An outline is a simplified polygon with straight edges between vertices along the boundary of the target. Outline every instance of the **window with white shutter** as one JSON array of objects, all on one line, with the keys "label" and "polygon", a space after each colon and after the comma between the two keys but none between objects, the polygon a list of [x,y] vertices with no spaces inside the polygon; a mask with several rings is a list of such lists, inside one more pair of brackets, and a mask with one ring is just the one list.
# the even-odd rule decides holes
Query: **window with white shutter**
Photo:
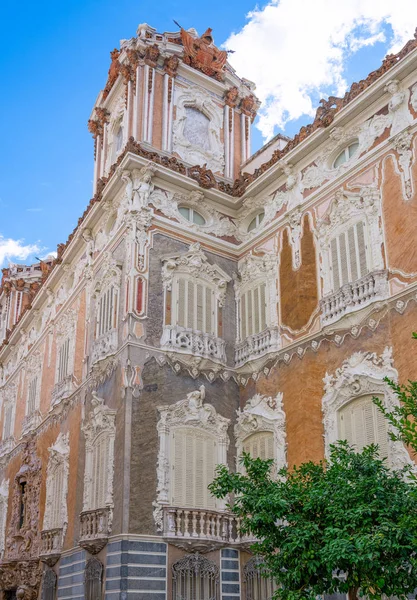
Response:
[{"label": "window with white shutter", "polygon": [[347,440],[349,444],[353,445],[357,451],[361,451],[366,446],[373,444],[378,444],[380,458],[388,458],[388,436],[387,423],[385,418],[372,401],[373,396],[368,395],[354,399],[338,411],[339,439],[343,439]]},{"label": "window with white shutter", "polygon": [[175,279],[174,285],[176,300],[176,310],[173,325],[177,325],[184,328],[209,334],[216,335],[216,299],[214,289],[204,281],[196,279],[195,280],[184,277],[179,277]]},{"label": "window with white shutter", "polygon": [[57,383],[62,382],[69,374],[69,365],[70,343],[70,339],[66,338],[61,344],[58,350],[58,358]]},{"label": "window with white shutter", "polygon": [[64,499],[64,465],[62,462],[56,466],[51,476],[50,481],[51,490],[50,491],[50,497],[52,501],[50,508],[49,525],[51,529],[63,527],[62,516],[62,506]]},{"label": "window with white shutter", "polygon": [[103,433],[95,440],[92,453],[91,492],[91,504],[90,509],[104,508],[106,504],[108,484],[109,468],[109,436],[105,433]]},{"label": "window with white shutter", "polygon": [[173,506],[196,508],[214,509],[216,505],[216,499],[209,493],[208,486],[215,478],[215,468],[217,464],[217,442],[213,436],[197,428],[176,428],[172,434],[172,458],[171,467],[172,471],[171,502]]},{"label": "window with white shutter", "polygon": [[28,386],[27,405],[27,415],[33,414],[37,408],[38,383],[38,377],[36,374],[30,381]]},{"label": "window with white shutter", "polygon": [[266,318],[267,312],[266,289],[266,282],[263,282],[241,294],[239,315],[241,339],[245,339],[247,337],[261,332],[267,328],[267,322]]},{"label": "window with white shutter", "polygon": [[13,435],[14,422],[14,408],[12,403],[10,401],[4,405],[4,419],[3,436],[4,441],[9,438]]},{"label": "window with white shutter", "polygon": [[96,328],[96,333],[95,337],[98,338],[116,328],[117,322],[118,298],[118,290],[115,286],[111,286],[102,293],[98,300]]},{"label": "window with white shutter", "polygon": [[273,459],[275,458],[274,453],[274,436],[272,432],[259,432],[253,434],[245,439],[243,443],[243,450],[245,453],[249,453],[252,458],[260,458],[264,460]]},{"label": "window with white shutter", "polygon": [[360,221],[332,239],[330,243],[330,265],[332,273],[332,283],[334,292],[338,291],[342,286],[348,283],[352,283],[368,274],[369,271],[367,259],[367,248],[365,236],[365,227],[364,222]]}]

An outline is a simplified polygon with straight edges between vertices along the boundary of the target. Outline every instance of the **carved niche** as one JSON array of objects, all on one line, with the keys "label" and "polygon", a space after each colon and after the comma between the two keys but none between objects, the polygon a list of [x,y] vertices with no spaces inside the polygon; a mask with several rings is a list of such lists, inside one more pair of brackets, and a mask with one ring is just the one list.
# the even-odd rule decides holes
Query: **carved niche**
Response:
[{"label": "carved niche", "polygon": [[220,415],[211,404],[205,404],[205,386],[201,385],[199,389],[188,393],[186,398],[171,405],[157,407],[160,417],[157,427],[159,438],[159,448],[157,468],[157,497],[154,503],[154,518],[158,531],[163,531],[163,517],[162,508],[170,503],[170,462],[172,455],[171,442],[172,432],[179,427],[189,426],[198,428],[216,437],[217,445],[217,457],[216,464],[227,464],[227,452],[229,445],[229,439],[227,432],[230,420]]},{"label": "carved niche", "polygon": [[275,398],[257,394],[248,400],[243,410],[239,409],[236,411],[237,415],[237,422],[235,426],[234,431],[236,442],[236,469],[240,469],[240,460],[245,442],[251,435],[262,432],[272,432],[273,438],[275,469],[278,470],[286,466],[286,430],[285,425],[286,417],[283,408],[283,395],[281,391]]},{"label": "carved niche", "polygon": [[204,165],[213,172],[223,172],[224,166],[224,149],[221,142],[222,114],[221,110],[206,92],[196,87],[186,89],[178,89],[176,93],[176,117],[173,129],[173,150],[184,160],[192,165]]},{"label": "carved niche", "polygon": [[[329,458],[330,445],[338,441],[338,411],[352,400],[363,395],[373,395],[382,397],[386,408],[391,409],[398,405],[398,399],[384,379],[387,377],[398,382],[398,371],[393,367],[392,347],[386,347],[380,357],[376,353],[366,352],[356,352],[343,362],[341,367],[336,370],[334,374],[326,374],[323,380],[325,393],[322,402],[325,448],[326,457]],[[409,455],[402,442],[393,442],[389,436],[388,443],[388,449],[390,464],[394,469],[400,469],[406,464],[412,464]],[[392,426],[388,424],[388,432],[393,431]]]},{"label": "carved niche", "polygon": [[22,461],[22,466],[15,477],[12,488],[12,503],[10,524],[8,528],[5,555],[5,560],[28,560],[39,556],[40,537],[39,533],[39,502],[41,482],[41,462],[36,453],[36,439],[30,439],[24,446]]}]

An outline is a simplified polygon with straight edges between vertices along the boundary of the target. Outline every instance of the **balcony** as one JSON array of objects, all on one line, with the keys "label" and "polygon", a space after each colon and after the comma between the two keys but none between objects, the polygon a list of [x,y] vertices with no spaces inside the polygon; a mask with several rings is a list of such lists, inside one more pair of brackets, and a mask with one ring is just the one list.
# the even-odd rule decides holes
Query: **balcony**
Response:
[{"label": "balcony", "polygon": [[235,349],[235,361],[236,367],[240,367],[248,361],[260,358],[269,353],[274,352],[279,350],[281,346],[281,341],[278,327],[270,327],[257,334],[249,336],[244,340],[236,344]]},{"label": "balcony", "polygon": [[50,567],[53,567],[61,556],[63,541],[63,528],[55,528],[48,530],[43,530],[41,533],[41,543],[40,560],[45,563]]},{"label": "balcony", "polygon": [[118,333],[117,329],[113,329],[106,333],[102,335],[94,340],[92,346],[91,355],[91,359],[92,363],[99,361],[112,354],[117,351],[118,345]]},{"label": "balcony", "polygon": [[194,355],[224,363],[226,362],[225,345],[225,341],[213,335],[177,326],[165,326],[161,340],[161,347],[164,349],[186,354]]},{"label": "balcony", "polygon": [[97,554],[107,544],[108,538],[111,532],[112,520],[112,509],[108,507],[84,511],[80,515],[80,536],[79,545],[92,554]]},{"label": "balcony", "polygon": [[35,429],[41,423],[42,419],[41,414],[39,410],[35,410],[30,414],[25,416],[22,422],[22,436],[29,432]]},{"label": "balcony", "polygon": [[70,376],[65,377],[62,381],[56,384],[53,389],[51,399],[51,406],[53,406],[63,399],[68,398],[73,392],[75,388],[74,383],[73,375],[68,375]]},{"label": "balcony", "polygon": [[367,306],[373,302],[384,300],[388,295],[388,272],[385,270],[371,273],[353,283],[346,284],[338,291],[325,297],[321,301],[321,317],[322,325],[328,325],[335,322],[344,316]]},{"label": "balcony", "polygon": [[166,541],[183,549],[206,552],[226,545],[237,544],[247,546],[256,541],[245,536],[241,536],[239,532],[239,520],[231,513],[200,509],[187,509],[171,507],[163,507],[164,516],[163,521],[163,536]]}]

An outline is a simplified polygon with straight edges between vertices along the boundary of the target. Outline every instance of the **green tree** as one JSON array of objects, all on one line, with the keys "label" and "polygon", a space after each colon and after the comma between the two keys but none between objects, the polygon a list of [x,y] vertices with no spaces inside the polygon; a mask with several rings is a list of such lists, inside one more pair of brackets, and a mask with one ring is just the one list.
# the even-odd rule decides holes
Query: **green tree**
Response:
[{"label": "green tree", "polygon": [[417,495],[415,485],[405,478],[403,473],[390,471],[377,454],[377,446],[370,446],[357,454],[345,441],[331,447],[330,461],[317,464],[310,461],[292,470],[282,469],[277,480],[271,474],[272,461],[253,459],[246,453],[242,458],[246,474],[228,472],[227,467],[219,465],[216,478],[210,486],[211,492],[219,498],[235,497],[230,510],[241,519],[241,531],[258,539],[251,550],[263,559],[263,570],[275,579],[278,585],[277,597],[285,600],[316,599],[318,594],[339,592],[348,594],[350,600],[354,600],[359,595],[366,595],[371,599],[381,598],[382,594],[403,598],[417,588],[416,538],[417,526]]},{"label": "green tree", "polygon": [[[394,432],[390,432],[390,437],[395,441],[401,441],[417,452],[417,381],[410,381],[406,384],[398,384],[386,377],[385,380],[397,396],[400,404],[391,410],[387,410],[380,398],[374,397],[373,401],[394,428]],[[413,338],[417,340],[417,333],[413,333]]]}]

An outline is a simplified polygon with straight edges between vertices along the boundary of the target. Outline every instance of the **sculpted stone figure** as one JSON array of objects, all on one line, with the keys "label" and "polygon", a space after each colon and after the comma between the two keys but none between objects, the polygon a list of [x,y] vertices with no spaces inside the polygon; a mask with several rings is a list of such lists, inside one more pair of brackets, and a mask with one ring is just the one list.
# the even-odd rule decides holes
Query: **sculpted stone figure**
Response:
[{"label": "sculpted stone figure", "polygon": [[391,96],[388,106],[389,113],[392,119],[391,136],[396,134],[405,128],[411,123],[412,119],[408,109],[408,101],[409,91],[406,92],[400,89],[398,80],[392,80],[386,85],[385,89]]},{"label": "sculpted stone figure", "polygon": [[86,228],[82,231],[82,236],[84,240],[86,243],[86,250],[87,264],[90,265],[92,264],[94,251],[94,240],[90,229]]},{"label": "sculpted stone figure", "polygon": [[184,62],[189,65],[201,71],[207,75],[212,76],[219,80],[223,79],[223,73],[227,58],[227,52],[219,50],[214,44],[211,33],[213,29],[209,28],[200,38],[196,38],[188,31],[181,29],[181,37],[184,48]]}]

